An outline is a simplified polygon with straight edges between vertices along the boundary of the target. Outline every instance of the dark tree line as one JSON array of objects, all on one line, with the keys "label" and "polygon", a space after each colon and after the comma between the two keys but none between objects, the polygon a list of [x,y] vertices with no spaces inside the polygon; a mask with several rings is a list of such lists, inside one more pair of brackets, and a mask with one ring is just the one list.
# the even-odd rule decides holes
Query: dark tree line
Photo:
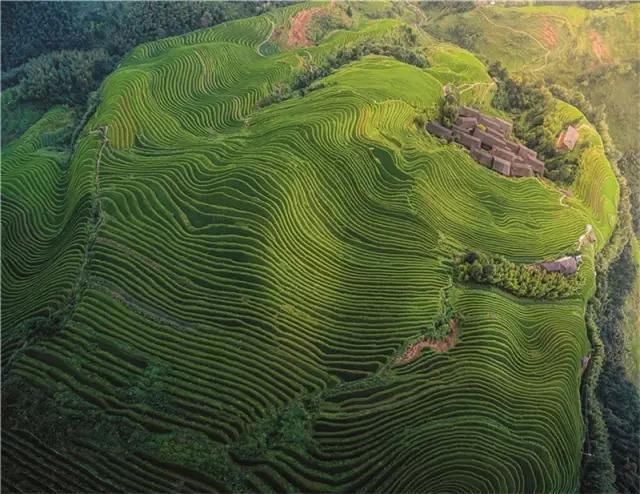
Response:
[{"label": "dark tree line", "polygon": [[587,413],[597,409],[601,410],[599,419],[596,414],[590,414],[591,420],[587,420],[587,454],[584,458],[581,486],[581,492],[607,492],[640,493],[640,399],[637,388],[627,377],[624,365],[625,346],[623,329],[624,317],[624,304],[633,286],[637,269],[634,262],[630,245],[628,241],[618,257],[611,262],[601,254],[598,261],[597,293],[590,303],[591,318],[586,321],[596,326],[602,341],[594,346],[597,354],[603,354],[594,364],[599,375],[597,382],[587,382],[588,388],[595,388],[596,394],[587,403]]},{"label": "dark tree line", "polygon": [[46,106],[58,103],[76,104],[83,103],[91,91],[95,90],[106,75],[114,68],[121,57],[138,44],[215,25],[231,19],[255,15],[274,6],[275,2],[86,2],[2,2],[2,88],[17,86],[18,97],[25,101],[38,101]]},{"label": "dark tree line", "polygon": [[640,398],[636,387],[626,376],[624,365],[625,351],[625,344],[622,326],[624,319],[624,304],[635,282],[636,268],[630,243],[627,243],[619,258],[612,264],[605,279],[606,295],[603,299],[598,313],[597,322],[605,347],[605,358],[597,389],[598,398],[603,405],[603,411],[609,437],[609,445],[616,479],[615,484],[618,491],[626,493],[640,492]]},{"label": "dark tree line", "polygon": [[620,169],[627,181],[630,191],[631,210],[636,213],[632,217],[634,233],[640,237],[640,149],[634,149],[624,153],[618,163]]}]

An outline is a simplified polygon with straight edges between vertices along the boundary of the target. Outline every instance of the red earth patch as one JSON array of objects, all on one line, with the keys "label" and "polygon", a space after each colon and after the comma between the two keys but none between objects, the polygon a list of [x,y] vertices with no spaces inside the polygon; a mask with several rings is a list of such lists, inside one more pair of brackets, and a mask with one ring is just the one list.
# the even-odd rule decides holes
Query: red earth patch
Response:
[{"label": "red earth patch", "polygon": [[548,49],[552,49],[556,46],[557,42],[557,37],[554,26],[548,19],[545,19],[543,30],[542,34],[543,42]]},{"label": "red earth patch", "polygon": [[607,61],[609,58],[609,54],[607,49],[603,42],[602,36],[597,31],[593,30],[589,34],[589,38],[591,42],[592,50],[594,54],[600,63]]},{"label": "red earth patch", "polygon": [[458,324],[457,320],[453,319],[449,321],[449,332],[444,340],[438,340],[431,338],[427,338],[419,341],[413,344],[396,360],[396,364],[405,364],[414,360],[419,357],[423,349],[429,348],[436,352],[440,353],[448,351],[450,348],[454,347],[458,340]]},{"label": "red earth patch", "polygon": [[310,8],[312,9],[303,10],[297,13],[291,20],[291,27],[288,34],[288,45],[291,47],[298,47],[309,46],[313,44],[313,42],[307,38],[307,31],[308,25],[314,15],[324,9],[321,8]]}]

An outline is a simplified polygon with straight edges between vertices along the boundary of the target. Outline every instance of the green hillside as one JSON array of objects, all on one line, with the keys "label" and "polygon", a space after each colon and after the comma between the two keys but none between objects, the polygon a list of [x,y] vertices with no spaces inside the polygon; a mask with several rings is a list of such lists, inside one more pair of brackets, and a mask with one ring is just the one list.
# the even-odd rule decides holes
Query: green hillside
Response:
[{"label": "green hillside", "polygon": [[[322,65],[332,53],[365,40],[386,42],[401,32],[402,21],[354,13],[349,27],[327,30],[319,44],[291,48],[286,40],[298,11],[340,6],[298,4],[265,15],[138,46],[102,85],[100,106],[79,136],[71,158],[56,153],[47,137],[64,126],[67,110],[55,107],[3,153],[2,227],[3,486],[10,492],[56,491],[199,492],[569,492],[578,488],[585,428],[581,412],[581,359],[590,352],[584,310],[595,288],[594,256],[607,244],[616,223],[619,187],[597,132],[577,109],[559,101],[549,121],[559,127],[578,122],[585,140],[570,197],[547,179],[507,179],[475,163],[463,148],[437,140],[414,125],[418,112],[435,118],[445,82],[459,85],[464,101],[489,111],[494,87],[481,61],[466,51],[417,32],[416,47],[430,63],[425,69],[382,55],[368,55],[343,66],[288,99],[262,104],[280,86],[289,86],[308,63]],[[570,254],[590,223],[598,241],[583,252],[581,296],[548,300],[517,298],[498,289],[453,281],[453,256],[469,249],[531,264]],[[397,365],[398,357],[445,312],[449,303],[459,318],[459,342],[446,353],[427,349],[411,363]]]},{"label": "green hillside", "polygon": [[529,80],[543,80],[580,90],[595,106],[604,105],[615,144],[623,151],[636,146],[640,108],[636,103],[640,98],[640,85],[638,81],[640,65],[640,3],[625,4],[591,10],[575,5],[522,5],[517,7],[487,6],[460,13],[444,15],[440,12],[423,22],[424,28],[435,35],[468,45],[469,49],[491,61],[499,61],[511,71]]}]

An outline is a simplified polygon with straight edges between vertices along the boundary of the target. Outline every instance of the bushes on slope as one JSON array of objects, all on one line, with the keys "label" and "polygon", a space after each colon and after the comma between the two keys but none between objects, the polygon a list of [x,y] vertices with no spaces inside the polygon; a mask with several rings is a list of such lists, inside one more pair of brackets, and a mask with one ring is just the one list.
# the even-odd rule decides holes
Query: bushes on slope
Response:
[{"label": "bushes on slope", "polygon": [[454,265],[455,276],[458,281],[465,282],[471,282],[494,285],[519,297],[538,298],[556,298],[572,296],[578,293],[583,284],[583,277],[580,271],[571,276],[565,276],[559,273],[552,273],[531,265],[517,264],[498,256],[490,256],[474,252],[470,252],[465,255],[458,257]]},{"label": "bushes on slope", "polygon": [[535,150],[541,159],[545,161],[545,176],[551,180],[565,184],[572,183],[575,177],[578,165],[575,154],[565,153],[558,153],[555,148],[555,138],[546,134],[544,126],[545,115],[550,109],[552,93],[540,85],[517,81],[510,77],[507,70],[498,62],[489,65],[489,73],[496,80],[497,90],[493,99],[493,106],[511,114],[514,119],[513,133],[530,148]]},{"label": "bushes on slope", "polygon": [[106,75],[114,69],[116,60],[102,49],[82,52],[76,50],[55,52],[32,59],[23,67],[23,76],[18,86],[18,97],[22,100],[43,102],[48,105],[60,104],[80,104],[84,103],[89,92],[95,90]]}]

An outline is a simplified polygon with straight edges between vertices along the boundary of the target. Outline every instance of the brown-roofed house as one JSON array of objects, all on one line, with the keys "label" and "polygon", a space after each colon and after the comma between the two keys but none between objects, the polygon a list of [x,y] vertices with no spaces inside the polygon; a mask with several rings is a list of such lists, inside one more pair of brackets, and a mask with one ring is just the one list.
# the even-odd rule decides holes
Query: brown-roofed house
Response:
[{"label": "brown-roofed house", "polygon": [[486,127],[486,132],[500,139],[504,139],[504,134],[500,130],[490,127]]},{"label": "brown-roofed house", "polygon": [[456,125],[469,131],[473,130],[477,124],[477,119],[474,117],[469,117],[459,116],[456,121]]},{"label": "brown-roofed house", "polygon": [[525,161],[525,163],[526,163],[530,166],[535,174],[542,176],[544,173],[545,163],[540,160],[536,158],[530,158]]},{"label": "brown-roofed house", "polygon": [[577,271],[578,265],[581,260],[581,256],[566,256],[552,262],[545,262],[540,264],[541,267],[547,271],[552,272],[558,272],[565,275],[572,275]]},{"label": "brown-roofed house", "polygon": [[473,132],[473,135],[481,140],[482,144],[485,144],[490,147],[505,147],[505,141],[476,127]]},{"label": "brown-roofed house", "polygon": [[533,172],[532,168],[528,165],[522,162],[512,162],[511,167],[511,176],[518,177],[524,177],[533,176]]},{"label": "brown-roofed house", "polygon": [[487,167],[491,168],[493,158],[490,153],[480,148],[476,148],[471,150],[471,154],[473,158],[481,164]]},{"label": "brown-roofed house", "polygon": [[503,175],[508,176],[510,175],[510,170],[511,166],[509,162],[501,158],[495,157],[493,159],[493,169]]},{"label": "brown-roofed house", "polygon": [[487,129],[491,129],[495,131],[500,137],[506,137],[510,135],[512,130],[512,124],[501,119],[493,117],[482,115],[478,120],[478,122],[484,125]]},{"label": "brown-roofed house", "polygon": [[494,156],[501,158],[509,162],[512,162],[515,157],[515,156],[512,152],[505,148],[500,147],[496,147],[491,149],[491,151]]},{"label": "brown-roofed house", "polygon": [[576,144],[579,137],[579,134],[576,128],[570,125],[567,129],[560,134],[558,141],[557,147],[561,149],[569,150],[573,150]]},{"label": "brown-roofed house", "polygon": [[465,106],[461,106],[458,113],[460,116],[469,117],[473,117],[477,119],[478,119],[481,115],[479,111]]},{"label": "brown-roofed house", "polygon": [[437,123],[433,122],[429,122],[426,126],[427,131],[435,136],[443,138],[448,140],[452,140],[453,134],[451,130]]},{"label": "brown-roofed house", "polygon": [[481,143],[480,139],[465,133],[462,133],[458,138],[458,142],[459,142],[466,147],[470,149],[479,148]]},{"label": "brown-roofed house", "polygon": [[518,149],[517,154],[522,157],[526,160],[529,158],[536,158],[537,153],[529,148],[521,144],[518,144]]},{"label": "brown-roofed house", "polygon": [[505,146],[506,144],[506,148],[510,150],[512,152],[517,155],[518,154],[519,144],[515,142],[511,141],[506,141]]},{"label": "brown-roofed house", "polygon": [[495,123],[494,125],[500,130],[505,137],[509,137],[511,135],[512,129],[512,123],[501,119],[496,117],[492,117]]}]

